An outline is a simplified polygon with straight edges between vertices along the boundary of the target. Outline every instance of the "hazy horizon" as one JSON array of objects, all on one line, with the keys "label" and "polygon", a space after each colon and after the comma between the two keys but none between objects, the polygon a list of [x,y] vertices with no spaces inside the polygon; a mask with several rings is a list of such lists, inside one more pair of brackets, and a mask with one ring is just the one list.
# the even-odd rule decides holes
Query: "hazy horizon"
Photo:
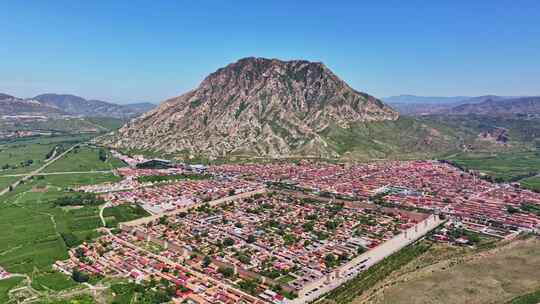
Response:
[{"label": "hazy horizon", "polygon": [[[150,103],[155,105],[159,105],[161,103],[167,99],[157,101],[150,101],[138,100],[123,102],[119,102],[114,100],[93,98],[86,96],[79,95],[74,93],[56,92],[46,92],[37,94],[33,96],[19,96],[15,94],[11,94],[10,92],[6,92],[0,91],[0,93],[7,94],[19,98],[27,99],[31,99],[39,95],[44,94],[72,95],[76,96],[81,97],[88,100],[98,100],[123,105],[127,104]],[[469,98],[492,95],[511,98],[525,97],[536,96],[540,96],[540,94],[536,95],[525,95],[513,96],[502,94],[503,95],[495,94],[484,94],[472,96],[457,95],[449,96],[436,95],[432,96],[404,93],[406,94],[401,94],[389,96],[374,96],[382,100],[399,97],[406,96],[426,98],[442,98],[440,99],[449,98],[460,98],[464,99]],[[175,97],[174,95],[169,98]]]}]

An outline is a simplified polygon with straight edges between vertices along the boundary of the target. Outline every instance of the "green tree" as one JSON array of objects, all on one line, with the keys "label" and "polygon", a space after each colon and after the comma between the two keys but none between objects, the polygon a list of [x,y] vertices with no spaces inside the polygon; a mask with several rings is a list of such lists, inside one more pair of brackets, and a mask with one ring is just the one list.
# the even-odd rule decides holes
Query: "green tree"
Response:
[{"label": "green tree", "polygon": [[229,238],[225,238],[223,242],[223,245],[227,247],[233,246],[235,243],[235,241],[233,239]]},{"label": "green tree", "polygon": [[332,254],[327,254],[325,257],[325,264],[327,268],[330,268],[336,265],[336,257]]},{"label": "green tree", "polygon": [[211,264],[211,258],[208,256],[206,256],[203,258],[202,265],[205,269],[207,267]]},{"label": "green tree", "polygon": [[228,277],[232,277],[234,274],[234,269],[229,267],[220,267],[218,270],[218,272],[222,274],[223,276]]},{"label": "green tree", "polygon": [[101,149],[98,152],[98,156],[99,160],[103,161],[104,163],[107,159],[107,154],[105,150]]},{"label": "green tree", "polygon": [[79,269],[74,269],[72,273],[72,279],[76,282],[80,283],[84,283],[89,281],[89,277],[88,274],[85,273],[78,270]]}]

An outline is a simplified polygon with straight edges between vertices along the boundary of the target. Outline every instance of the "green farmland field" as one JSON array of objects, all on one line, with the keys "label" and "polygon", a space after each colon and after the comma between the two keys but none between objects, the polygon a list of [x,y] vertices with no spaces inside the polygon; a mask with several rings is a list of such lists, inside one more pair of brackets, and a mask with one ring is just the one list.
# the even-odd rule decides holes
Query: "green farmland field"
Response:
[{"label": "green farmland field", "polygon": [[41,301],[37,303],[39,304],[92,304],[96,303],[91,296],[87,295],[79,295],[81,296],[76,296],[72,298],[65,300],[57,300]]},{"label": "green farmland field", "polygon": [[134,220],[143,217],[151,215],[141,207],[136,205],[120,205],[114,207],[106,208],[103,214],[105,218],[108,227],[114,227],[118,225],[118,223]]},{"label": "green farmland field", "polygon": [[[90,241],[100,235],[96,230],[103,225],[100,219],[98,206],[60,207],[52,203],[56,198],[73,194],[69,189],[83,185],[117,181],[122,178],[108,172],[94,172],[69,174],[61,172],[95,171],[106,171],[125,165],[118,160],[111,157],[109,152],[107,160],[103,161],[99,159],[99,149],[82,145],[49,166],[43,174],[35,176],[8,193],[0,197],[0,258],[0,265],[10,272],[30,275],[33,289],[46,294],[58,292],[79,286],[68,277],[52,270],[51,266],[55,261],[68,259],[68,248],[78,245],[85,241]],[[43,166],[47,154],[60,144],[65,150],[87,138],[81,137],[53,137],[21,140],[0,145],[0,166],[4,162],[10,166],[0,171],[0,189],[6,188],[12,183],[22,178],[8,175],[24,174]],[[0,303],[7,303],[7,291],[17,285],[22,279],[0,280]],[[69,300],[47,300],[40,303],[95,303],[90,296],[79,296]],[[123,210],[117,210],[110,217],[115,221],[132,218],[137,214],[137,209],[123,215]],[[12,165],[21,162],[27,158],[33,160],[25,165]],[[22,148],[24,155],[16,154]],[[57,172],[61,174],[49,174]]]},{"label": "green farmland field", "polygon": [[531,190],[540,192],[540,176],[536,176],[534,177],[526,178],[520,181],[521,186]]},{"label": "green farmland field", "polygon": [[19,179],[21,178],[19,177],[6,177],[0,176],[0,190],[2,190],[8,187]]},{"label": "green farmland field", "polygon": [[19,273],[30,273],[35,270],[48,269],[55,261],[67,258],[67,246],[63,235],[74,235],[73,243],[80,243],[86,239],[91,239],[97,236],[96,228],[101,227],[98,207],[85,207],[77,209],[68,209],[57,207],[51,202],[54,198],[65,195],[69,193],[50,188],[45,191],[35,191],[36,185],[42,181],[32,180],[0,198],[0,250],[0,264],[10,272]]},{"label": "green farmland field", "polygon": [[448,159],[463,167],[469,169],[478,170],[483,173],[490,175],[503,181],[509,181],[514,180],[532,173],[536,173],[540,172],[540,155],[536,152],[516,152],[512,153],[501,153],[459,154]]},{"label": "green farmland field", "polygon": [[0,175],[5,175],[18,174],[30,172],[44,165],[47,157],[47,154],[57,146],[61,146],[66,149],[84,140],[88,140],[89,136],[60,136],[56,137],[41,137],[29,139],[22,139],[0,143]]},{"label": "green farmland field", "polygon": [[67,276],[63,274],[56,271],[51,270],[44,272],[40,273],[32,277],[32,287],[39,291],[51,290],[58,291],[69,289],[77,286],[77,283]]},{"label": "green farmland field", "polygon": [[49,175],[37,177],[34,177],[35,184],[39,186],[53,186],[61,188],[66,188],[92,184],[96,184],[108,182],[115,182],[121,180],[121,178],[111,173],[78,173],[76,174],[67,174]]},{"label": "green farmland field", "polygon": [[108,152],[108,156],[107,160],[103,161],[99,159],[99,149],[90,147],[83,146],[66,154],[65,156],[46,168],[43,172],[75,172],[94,171],[111,170],[120,167],[125,166],[125,164],[119,160],[114,158]]},{"label": "green farmland field", "polygon": [[4,280],[0,280],[0,303],[5,303],[9,300],[8,295],[8,291],[13,288],[17,286],[23,279],[19,277],[16,277]]}]

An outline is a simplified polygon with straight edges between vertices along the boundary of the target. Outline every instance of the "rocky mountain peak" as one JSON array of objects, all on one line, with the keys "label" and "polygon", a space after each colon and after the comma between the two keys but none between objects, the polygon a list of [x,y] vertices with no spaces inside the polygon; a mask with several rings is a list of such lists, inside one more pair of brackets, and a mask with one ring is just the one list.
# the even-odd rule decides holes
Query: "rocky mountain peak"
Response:
[{"label": "rocky mountain peak", "polygon": [[337,89],[345,84],[335,75],[321,62],[311,62],[303,60],[281,61],[283,60],[251,57],[247,57],[219,69],[204,79],[199,88],[208,90],[226,91],[232,88],[236,88],[241,87],[247,89],[260,88],[264,86],[268,86],[276,90],[281,89],[280,85],[299,83],[307,88],[316,86],[327,89]]},{"label": "rocky mountain peak", "polygon": [[329,127],[349,128],[350,123],[391,120],[396,120],[399,114],[374,97],[353,89],[333,73],[322,63],[302,60],[282,61],[283,60],[248,57],[219,69],[204,79],[198,88],[183,95],[169,100],[139,119],[133,121],[120,130],[120,135],[113,141],[116,146],[147,148],[171,152],[186,151],[190,153],[217,156],[232,154],[249,154],[279,156],[289,155],[297,153],[333,154],[319,134]]}]

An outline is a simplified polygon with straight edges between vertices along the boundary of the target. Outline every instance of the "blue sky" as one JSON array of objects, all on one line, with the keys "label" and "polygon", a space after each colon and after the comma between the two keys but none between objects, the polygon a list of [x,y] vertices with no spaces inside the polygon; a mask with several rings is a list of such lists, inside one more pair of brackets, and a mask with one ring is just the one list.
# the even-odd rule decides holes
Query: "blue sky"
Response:
[{"label": "blue sky", "polygon": [[196,87],[207,74],[242,57],[251,56],[322,61],[353,87],[379,97],[401,94],[434,95],[438,96],[495,94],[506,95],[540,95],[540,1],[521,0],[517,1],[382,1],[378,4],[373,1],[148,1],[22,1],[0,0],[0,92],[26,97],[46,92],[68,93],[122,103],[136,101],[158,102]]}]

